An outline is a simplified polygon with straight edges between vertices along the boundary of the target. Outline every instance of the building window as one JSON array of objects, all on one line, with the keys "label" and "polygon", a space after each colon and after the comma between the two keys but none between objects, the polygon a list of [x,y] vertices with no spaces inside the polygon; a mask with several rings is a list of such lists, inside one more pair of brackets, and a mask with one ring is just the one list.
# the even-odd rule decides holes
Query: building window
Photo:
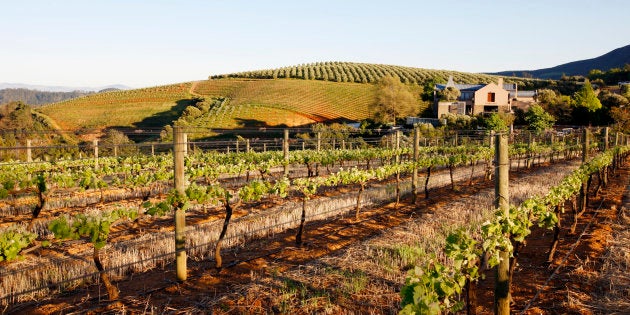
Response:
[{"label": "building window", "polygon": [[489,93],[488,94],[487,101],[490,102],[495,102],[495,93],[491,92]]}]

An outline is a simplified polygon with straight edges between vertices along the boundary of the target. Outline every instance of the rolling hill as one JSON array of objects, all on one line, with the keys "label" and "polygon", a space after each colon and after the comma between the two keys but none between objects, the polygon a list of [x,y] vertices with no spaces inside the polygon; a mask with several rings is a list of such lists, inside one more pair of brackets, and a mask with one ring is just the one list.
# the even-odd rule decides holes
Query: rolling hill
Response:
[{"label": "rolling hill", "polygon": [[[336,120],[361,120],[370,117],[369,106],[376,101],[376,83],[383,75],[395,75],[407,83],[414,94],[419,95],[425,82],[445,82],[451,74],[458,83],[496,82],[497,78],[490,75],[383,65],[337,62],[326,62],[275,69],[214,76],[207,80],[182,83],[158,87],[94,94],[71,100],[43,106],[38,110],[52,119],[62,128],[67,130],[117,128],[121,127],[142,128],[161,128],[174,122],[191,105],[199,98],[215,100],[208,114],[195,120],[195,125],[204,127],[229,129],[256,126],[296,126]],[[517,82],[521,86],[529,87],[544,86],[547,82],[543,81],[517,78],[505,78],[506,82]]]},{"label": "rolling hill", "polygon": [[71,92],[52,92],[26,89],[22,88],[9,88],[5,89],[0,89],[0,105],[16,101],[20,101],[34,106],[63,101],[69,99],[75,98],[94,93],[92,92],[75,91]]},{"label": "rolling hill", "polygon": [[613,50],[601,56],[595,58],[571,62],[559,65],[554,67],[535,70],[516,70],[504,71],[490,74],[496,75],[509,76],[517,76],[521,77],[525,76],[543,79],[560,79],[563,74],[569,76],[580,75],[584,76],[588,75],[589,71],[593,69],[598,69],[604,71],[614,68],[623,68],[626,64],[630,64],[630,45],[629,45]]}]

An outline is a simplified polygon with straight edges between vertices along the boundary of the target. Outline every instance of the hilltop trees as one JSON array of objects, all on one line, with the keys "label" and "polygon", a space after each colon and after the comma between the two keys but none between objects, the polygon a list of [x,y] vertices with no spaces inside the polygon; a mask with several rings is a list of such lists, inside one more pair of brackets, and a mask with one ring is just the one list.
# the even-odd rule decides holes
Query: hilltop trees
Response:
[{"label": "hilltop trees", "polygon": [[410,91],[408,87],[400,81],[399,77],[389,76],[384,76],[379,82],[378,87],[377,100],[372,109],[374,120],[379,123],[388,124],[395,124],[396,120],[406,116],[415,114],[418,109],[417,99]]}]

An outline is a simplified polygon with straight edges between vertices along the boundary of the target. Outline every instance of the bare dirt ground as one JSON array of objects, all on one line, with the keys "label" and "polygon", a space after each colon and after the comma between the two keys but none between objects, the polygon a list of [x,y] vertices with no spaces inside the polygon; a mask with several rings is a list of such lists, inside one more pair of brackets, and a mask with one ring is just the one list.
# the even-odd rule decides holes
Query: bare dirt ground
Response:
[{"label": "bare dirt ground", "polygon": [[[11,306],[1,311],[7,314],[67,314],[71,313],[152,314],[259,314],[274,313],[297,314],[389,314],[397,312],[399,305],[400,276],[389,276],[386,271],[372,272],[368,260],[396,260],[391,267],[392,275],[412,267],[417,258],[431,252],[417,252],[403,245],[390,245],[398,240],[402,244],[410,225],[423,229],[414,223],[419,218],[431,219],[437,209],[449,202],[492,189],[493,182],[478,182],[471,186],[461,186],[455,193],[448,187],[432,191],[430,200],[421,199],[414,205],[407,200],[397,207],[393,204],[363,210],[360,221],[348,217],[322,222],[312,222],[307,225],[305,246],[295,247],[294,230],[278,234],[270,239],[258,240],[224,252],[224,268],[216,270],[212,262],[188,260],[188,281],[176,283],[173,266],[147,271],[116,282],[122,294],[118,302],[109,302],[101,285],[79,287],[50,298]],[[629,169],[622,169],[618,176],[611,177],[609,185],[596,197],[591,198],[590,208],[580,220],[575,235],[568,235],[567,226],[563,227],[560,246],[553,262],[547,263],[547,252],[553,232],[535,229],[519,259],[512,289],[514,302],[512,312],[516,314],[524,310],[526,314],[629,314],[627,308],[614,309],[599,302],[606,295],[609,282],[596,276],[606,263],[602,260],[616,231],[620,230],[622,198],[630,177]],[[491,314],[493,282],[490,274],[480,285],[480,299],[479,314]],[[572,221],[571,213],[565,212],[564,222]],[[516,180],[526,174],[510,174]],[[614,302],[623,308],[622,302]],[[427,234],[423,238],[434,237]]]}]

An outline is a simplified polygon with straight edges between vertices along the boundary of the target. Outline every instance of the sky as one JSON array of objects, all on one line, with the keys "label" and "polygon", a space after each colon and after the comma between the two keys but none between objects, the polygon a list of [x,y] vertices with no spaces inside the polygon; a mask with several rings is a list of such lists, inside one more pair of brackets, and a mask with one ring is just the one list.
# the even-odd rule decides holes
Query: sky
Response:
[{"label": "sky", "polygon": [[546,68],[573,61],[593,58],[630,43],[630,0],[484,0],[382,1],[360,0],[313,1],[213,0],[200,1],[188,0],[112,0],[68,1],[0,0],[0,82],[63,86],[102,86],[121,83],[135,88],[207,79],[211,75],[273,68],[324,61],[340,61],[374,63],[469,72],[489,72]]}]

